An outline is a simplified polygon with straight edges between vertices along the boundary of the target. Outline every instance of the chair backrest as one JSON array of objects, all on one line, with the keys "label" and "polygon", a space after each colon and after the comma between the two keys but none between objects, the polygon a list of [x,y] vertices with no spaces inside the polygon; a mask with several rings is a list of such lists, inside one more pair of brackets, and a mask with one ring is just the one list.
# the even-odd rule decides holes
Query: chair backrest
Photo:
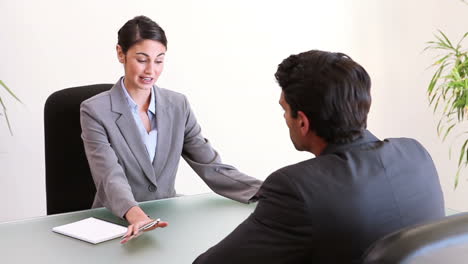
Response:
[{"label": "chair backrest", "polygon": [[81,137],[80,112],[80,106],[81,102],[99,93],[110,89],[113,84],[98,84],[64,89],[51,94],[46,101],[44,109],[45,155],[47,215],[82,210],[91,208],[96,190],[93,182]]},{"label": "chair backrest", "polygon": [[468,263],[468,213],[463,213],[443,218],[443,219],[403,229],[388,235],[379,240],[370,247],[364,259],[364,264],[423,264],[442,263],[447,264]]}]

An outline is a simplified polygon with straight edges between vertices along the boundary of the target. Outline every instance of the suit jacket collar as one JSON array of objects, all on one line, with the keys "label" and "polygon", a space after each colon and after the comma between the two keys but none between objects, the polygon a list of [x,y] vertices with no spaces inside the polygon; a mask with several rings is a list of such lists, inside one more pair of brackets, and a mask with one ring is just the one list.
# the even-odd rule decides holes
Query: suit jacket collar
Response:
[{"label": "suit jacket collar", "polygon": [[[122,114],[128,112],[128,105],[121,84],[122,77],[110,90],[112,107],[112,111]],[[161,90],[158,86],[154,85],[154,95],[153,99],[156,105],[156,116],[159,111],[165,111],[166,107],[168,103],[161,95]]]},{"label": "suit jacket collar", "polygon": [[336,152],[341,152],[350,149],[359,145],[381,141],[369,131],[365,129],[363,135],[359,138],[351,142],[342,144],[328,144],[324,151],[319,155],[321,155],[328,154]]}]

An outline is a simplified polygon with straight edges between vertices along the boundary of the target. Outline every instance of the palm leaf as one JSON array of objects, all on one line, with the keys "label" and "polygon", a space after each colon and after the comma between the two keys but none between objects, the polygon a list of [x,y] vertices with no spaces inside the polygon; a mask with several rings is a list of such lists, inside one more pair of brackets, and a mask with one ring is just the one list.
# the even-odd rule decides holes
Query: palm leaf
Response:
[{"label": "palm leaf", "polygon": [[4,104],[2,99],[1,98],[0,96],[0,104],[2,108],[2,110],[4,114],[7,125],[11,135],[13,135],[11,126],[8,118],[7,111],[7,110]]},{"label": "palm leaf", "polygon": [[461,167],[459,167],[455,176],[454,189],[456,189],[458,185],[459,181],[459,176],[461,171]]},{"label": "palm leaf", "polygon": [[9,94],[13,97],[19,102],[22,103],[22,101],[10,90],[4,82],[0,80],[0,85],[4,87]]},{"label": "palm leaf", "polygon": [[[440,94],[437,98],[437,100],[434,106],[434,110],[433,113],[435,113],[438,107],[439,102],[440,102],[441,95]],[[435,95],[437,95],[436,93]]]},{"label": "palm leaf", "polygon": [[[5,118],[7,125],[11,135],[13,135],[12,129],[9,120],[6,107],[3,101],[0,96],[0,102]],[[19,102],[22,104],[22,102],[7,86],[4,82],[0,80],[0,85],[14,98]]]},{"label": "palm leaf", "polygon": [[431,80],[428,89],[429,94],[431,94],[440,77],[440,76],[443,71],[445,67],[445,64],[442,64],[436,71]]},{"label": "palm leaf", "polygon": [[440,137],[442,133],[444,125],[443,126],[442,121],[445,121],[443,120],[445,119],[441,118],[438,123],[437,126],[437,131],[438,137]]},{"label": "palm leaf", "polygon": [[432,105],[432,104],[434,101],[434,100],[438,94],[436,93],[433,94],[429,96],[431,96],[429,104]]},{"label": "palm leaf", "polygon": [[[458,163],[458,169],[455,178],[454,188],[456,189],[458,185],[460,173],[464,167],[465,167],[467,163],[466,160],[464,166],[462,166],[463,157],[464,158],[467,151],[466,146],[467,148],[468,140],[467,138],[462,146],[460,150],[460,155]],[[467,157],[468,159],[468,154]]]},{"label": "palm leaf", "polygon": [[454,48],[450,41],[444,33],[440,30],[437,31],[442,35],[443,39],[443,40],[438,36],[436,34],[436,37],[441,43],[442,44],[447,47],[453,49],[454,49]]},{"label": "palm leaf", "polygon": [[465,150],[468,143],[468,139],[466,140],[465,141],[460,150],[460,155],[458,163],[459,167],[461,165],[464,157],[466,153],[466,151]]},{"label": "palm leaf", "polygon": [[446,131],[442,140],[443,141],[445,141],[446,138],[450,132],[455,126],[457,124],[452,124]]},{"label": "palm leaf", "polygon": [[442,63],[443,62],[447,61],[447,59],[451,57],[451,54],[448,54],[444,56],[437,60],[433,65],[437,65]]}]

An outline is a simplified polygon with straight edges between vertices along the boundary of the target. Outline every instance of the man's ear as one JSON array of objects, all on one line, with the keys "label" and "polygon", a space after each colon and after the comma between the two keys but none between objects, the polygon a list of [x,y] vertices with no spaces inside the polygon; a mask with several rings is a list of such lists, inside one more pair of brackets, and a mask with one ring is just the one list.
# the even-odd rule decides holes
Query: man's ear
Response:
[{"label": "man's ear", "polygon": [[117,44],[116,46],[117,56],[120,63],[125,63],[125,55],[120,45]]},{"label": "man's ear", "polygon": [[298,117],[297,117],[299,122],[299,126],[301,135],[304,136],[309,132],[310,124],[309,120],[303,111],[298,111]]}]

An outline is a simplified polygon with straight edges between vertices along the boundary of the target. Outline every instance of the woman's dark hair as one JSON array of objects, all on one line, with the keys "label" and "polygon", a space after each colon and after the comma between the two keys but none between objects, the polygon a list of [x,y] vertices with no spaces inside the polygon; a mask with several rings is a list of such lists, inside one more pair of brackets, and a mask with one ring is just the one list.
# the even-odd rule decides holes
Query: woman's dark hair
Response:
[{"label": "woman's dark hair", "polygon": [[365,69],[344,53],[334,53],[316,50],[289,56],[279,65],[275,76],[282,89],[286,101],[290,106],[293,118],[297,118],[297,111],[304,112],[310,123],[310,129],[329,143],[344,143],[352,141],[360,137],[367,125],[367,116],[371,103],[371,97],[370,93],[371,81]]},{"label": "woman's dark hair", "polygon": [[145,16],[138,16],[126,22],[118,32],[118,45],[120,45],[124,54],[126,54],[130,47],[139,42],[143,40],[154,40],[159,42],[167,48],[167,41],[166,36],[164,31],[157,23],[153,21],[149,18]]}]

